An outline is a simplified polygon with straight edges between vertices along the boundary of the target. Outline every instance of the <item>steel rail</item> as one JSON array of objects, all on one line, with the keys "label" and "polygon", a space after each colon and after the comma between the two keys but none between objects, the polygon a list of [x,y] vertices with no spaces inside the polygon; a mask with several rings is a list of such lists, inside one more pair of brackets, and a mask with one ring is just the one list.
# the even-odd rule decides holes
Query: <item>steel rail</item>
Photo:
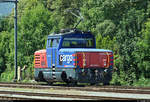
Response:
[{"label": "steel rail", "polygon": [[4,91],[0,90],[0,97],[13,100],[127,100],[131,99],[129,100],[135,100],[133,99],[122,97],[123,98],[117,97],[108,97],[95,95],[93,96],[94,95],[89,95],[86,93],[81,95],[80,93],[82,93],[82,92],[72,91],[76,93],[64,94],[60,94],[58,91],[57,93],[58,89],[55,93],[55,91],[49,92],[34,92],[33,90],[31,91],[32,90],[28,91],[30,90],[26,91],[28,90],[24,91],[23,90],[21,91],[22,90],[17,91],[13,90],[6,90]]},{"label": "steel rail", "polygon": [[119,86],[80,86],[70,87],[69,85],[69,87],[65,85],[62,84],[61,86],[53,85],[54,86],[43,85],[36,83],[32,84],[34,83],[0,83],[0,87],[12,87],[16,88],[14,87],[23,88],[27,88],[42,89],[51,89],[49,88],[57,89],[61,89],[59,90],[64,89],[68,90],[72,89],[77,90],[88,91],[92,91],[99,92],[97,91],[112,92],[127,93],[133,93],[146,94],[150,94],[150,88],[148,87],[143,87],[145,88],[139,87],[135,87]]},{"label": "steel rail", "polygon": [[[56,100],[54,99],[61,100],[94,100],[109,100],[123,100],[146,99],[150,99],[150,88],[148,87],[144,88],[138,87],[117,86],[83,86],[69,87],[64,85],[60,86],[56,86],[54,85],[52,86],[42,85],[35,83],[34,84],[28,83],[0,83],[0,98],[5,96],[8,98],[13,98],[18,99],[16,98],[23,99],[41,99],[43,100],[42,96],[44,99],[51,100]],[[50,91],[47,91],[48,90]]]}]

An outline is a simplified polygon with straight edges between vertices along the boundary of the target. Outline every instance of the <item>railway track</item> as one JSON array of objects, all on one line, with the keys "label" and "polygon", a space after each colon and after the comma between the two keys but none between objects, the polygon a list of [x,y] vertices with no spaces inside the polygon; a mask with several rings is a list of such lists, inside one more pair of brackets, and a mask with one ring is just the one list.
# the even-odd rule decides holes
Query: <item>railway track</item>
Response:
[{"label": "railway track", "polygon": [[136,99],[145,100],[150,100],[150,88],[131,87],[119,86],[83,86],[69,87],[65,85],[61,85],[55,86],[56,85],[51,86],[45,85],[35,84],[11,83],[0,83],[0,99],[20,100],[27,100],[31,99],[36,100],[58,100],[138,100]]}]

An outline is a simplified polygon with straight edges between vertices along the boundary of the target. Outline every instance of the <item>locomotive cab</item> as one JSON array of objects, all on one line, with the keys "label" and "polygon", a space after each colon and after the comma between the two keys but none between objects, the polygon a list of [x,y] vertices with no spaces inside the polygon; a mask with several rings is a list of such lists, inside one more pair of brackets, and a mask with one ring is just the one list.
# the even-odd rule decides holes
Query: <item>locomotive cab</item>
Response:
[{"label": "locomotive cab", "polygon": [[57,82],[57,81],[69,83],[78,83],[76,82],[85,83],[89,83],[93,84],[101,82],[108,85],[112,77],[113,61],[113,52],[110,50],[100,49],[96,49],[96,43],[94,35],[93,35],[89,32],[84,32],[75,30],[71,30],[68,32],[62,32],[58,34],[49,35],[48,37],[46,49],[42,50],[36,51],[34,55],[35,56],[34,63],[34,76],[36,81],[44,81],[50,83]]}]

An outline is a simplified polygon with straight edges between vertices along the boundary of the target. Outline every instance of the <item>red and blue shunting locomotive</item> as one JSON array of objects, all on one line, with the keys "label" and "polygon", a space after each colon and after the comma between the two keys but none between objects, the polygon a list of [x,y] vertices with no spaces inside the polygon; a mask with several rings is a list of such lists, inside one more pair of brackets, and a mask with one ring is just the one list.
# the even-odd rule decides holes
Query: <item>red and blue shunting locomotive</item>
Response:
[{"label": "red and blue shunting locomotive", "polygon": [[76,82],[85,83],[96,84],[98,83],[109,84],[112,78],[113,62],[113,52],[110,50],[100,49],[96,49],[96,43],[94,35],[93,35],[89,32],[84,32],[76,30],[71,30],[67,32],[61,32],[58,34],[52,34],[48,36],[46,49],[40,50],[35,52],[34,55],[34,77],[36,81],[43,81],[48,83],[51,84],[55,82],[78,83]]}]

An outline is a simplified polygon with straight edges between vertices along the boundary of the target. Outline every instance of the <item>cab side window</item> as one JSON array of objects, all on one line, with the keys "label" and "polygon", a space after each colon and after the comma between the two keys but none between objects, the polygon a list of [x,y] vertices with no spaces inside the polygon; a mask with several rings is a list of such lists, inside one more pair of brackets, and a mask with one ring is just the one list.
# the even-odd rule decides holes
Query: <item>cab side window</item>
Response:
[{"label": "cab side window", "polygon": [[58,47],[59,45],[59,39],[51,39],[49,43],[50,47]]},{"label": "cab side window", "polygon": [[54,46],[53,45],[53,39],[51,39],[50,42],[50,47]]}]

